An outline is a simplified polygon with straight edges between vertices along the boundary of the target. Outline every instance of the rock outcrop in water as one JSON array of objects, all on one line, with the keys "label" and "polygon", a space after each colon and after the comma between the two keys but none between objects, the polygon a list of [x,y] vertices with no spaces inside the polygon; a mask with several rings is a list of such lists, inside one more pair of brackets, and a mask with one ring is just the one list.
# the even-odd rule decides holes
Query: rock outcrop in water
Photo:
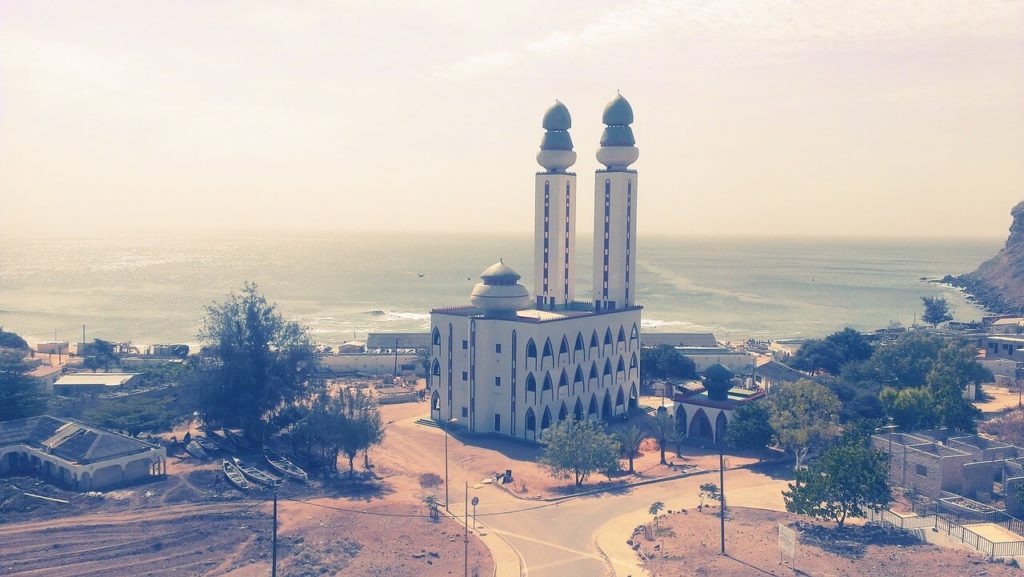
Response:
[{"label": "rock outcrop in water", "polygon": [[975,271],[964,275],[944,277],[943,281],[963,289],[985,308],[995,313],[1024,314],[1024,201],[1012,208],[1013,223],[1010,228],[1010,234],[1003,249],[995,256],[984,263]]}]

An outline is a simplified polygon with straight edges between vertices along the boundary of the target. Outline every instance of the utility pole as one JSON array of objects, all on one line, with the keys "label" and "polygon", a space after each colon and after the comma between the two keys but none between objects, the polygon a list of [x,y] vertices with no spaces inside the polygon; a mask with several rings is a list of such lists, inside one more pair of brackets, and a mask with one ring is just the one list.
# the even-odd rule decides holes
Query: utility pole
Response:
[{"label": "utility pole", "polygon": [[465,484],[465,498],[464,521],[464,577],[468,577],[468,523],[468,510],[469,506],[468,499],[468,480]]},{"label": "utility pole", "polygon": [[275,488],[273,495],[273,525],[272,548],[272,577],[277,577],[277,521],[278,499],[277,489]]},{"label": "utility pole", "polygon": [[724,489],[724,441],[719,441],[720,465],[720,496],[721,494],[720,521],[721,555],[726,555],[725,534],[725,521],[726,499]]}]

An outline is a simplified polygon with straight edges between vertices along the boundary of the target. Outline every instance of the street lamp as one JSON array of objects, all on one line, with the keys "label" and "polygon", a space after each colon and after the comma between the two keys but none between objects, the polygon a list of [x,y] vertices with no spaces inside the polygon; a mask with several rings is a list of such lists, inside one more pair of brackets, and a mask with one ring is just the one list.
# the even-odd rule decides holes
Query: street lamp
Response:
[{"label": "street lamp", "polygon": [[454,417],[444,421],[445,443],[445,477],[444,481],[445,487],[445,506],[446,512],[450,512],[449,505],[449,494],[448,471],[448,447],[449,425],[457,422],[459,420]]}]

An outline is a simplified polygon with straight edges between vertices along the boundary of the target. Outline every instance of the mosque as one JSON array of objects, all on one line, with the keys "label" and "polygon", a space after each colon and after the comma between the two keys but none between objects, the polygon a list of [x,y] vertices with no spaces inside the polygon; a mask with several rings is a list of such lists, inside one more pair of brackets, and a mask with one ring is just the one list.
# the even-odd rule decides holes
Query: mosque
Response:
[{"label": "mosque", "polygon": [[637,172],[629,168],[639,157],[632,131],[633,109],[620,93],[603,109],[604,130],[596,157],[605,168],[596,171],[594,191],[593,300],[578,300],[575,288],[577,175],[567,170],[577,161],[570,134],[571,116],[565,105],[557,101],[543,116],[544,133],[536,160],[544,169],[535,176],[534,294],[532,298],[515,270],[501,261],[483,270],[467,305],[432,309],[429,384],[431,418],[440,422],[454,422],[469,431],[538,440],[551,425],[568,418],[609,419],[638,405],[641,307],[636,304],[636,252]]}]

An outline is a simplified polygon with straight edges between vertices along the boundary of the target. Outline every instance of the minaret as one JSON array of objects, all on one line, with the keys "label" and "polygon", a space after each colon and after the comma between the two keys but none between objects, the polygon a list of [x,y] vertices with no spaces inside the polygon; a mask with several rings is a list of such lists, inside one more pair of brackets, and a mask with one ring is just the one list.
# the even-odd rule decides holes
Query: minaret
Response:
[{"label": "minaret", "polygon": [[575,298],[575,240],[576,174],[565,171],[575,163],[576,157],[568,130],[571,126],[571,117],[565,105],[557,101],[543,116],[543,127],[545,131],[537,157],[537,162],[547,170],[536,173],[535,186],[535,288],[536,308],[549,310],[566,304]]},{"label": "minaret", "polygon": [[605,108],[603,115],[604,129],[596,159],[607,168],[596,171],[595,184],[594,255],[594,302],[596,310],[612,310],[632,306],[635,299],[636,245],[637,171],[627,168],[637,160],[639,154],[630,125],[633,121],[633,111],[626,99],[619,93]]}]

